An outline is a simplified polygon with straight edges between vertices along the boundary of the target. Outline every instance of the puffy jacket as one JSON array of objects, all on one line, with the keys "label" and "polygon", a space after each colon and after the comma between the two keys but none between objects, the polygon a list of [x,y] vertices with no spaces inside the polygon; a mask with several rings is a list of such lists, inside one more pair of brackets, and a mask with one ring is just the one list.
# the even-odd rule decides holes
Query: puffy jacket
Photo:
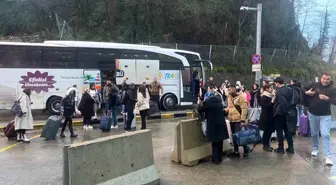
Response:
[{"label": "puffy jacket", "polygon": [[71,96],[67,96],[63,98],[61,102],[61,109],[65,117],[66,116],[72,116],[75,112],[75,103],[74,98],[71,97]]},{"label": "puffy jacket", "polygon": [[247,108],[248,104],[246,99],[243,94],[238,94],[235,96],[229,95],[228,98],[228,108],[226,109],[228,113],[228,118],[230,122],[245,122],[247,118]]},{"label": "puffy jacket", "polygon": [[292,89],[289,88],[291,87],[284,86],[276,90],[275,100],[274,102],[273,115],[274,117],[278,115],[287,115],[291,107],[290,102],[292,98],[292,93],[293,93]]}]

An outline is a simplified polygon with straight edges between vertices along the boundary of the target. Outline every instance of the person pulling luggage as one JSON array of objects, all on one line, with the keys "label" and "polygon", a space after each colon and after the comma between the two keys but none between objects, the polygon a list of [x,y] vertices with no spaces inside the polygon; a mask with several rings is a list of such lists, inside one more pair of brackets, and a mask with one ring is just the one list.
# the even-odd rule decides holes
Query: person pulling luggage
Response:
[{"label": "person pulling luggage", "polygon": [[65,117],[65,121],[63,125],[62,126],[60,137],[65,137],[64,132],[67,125],[68,125],[71,135],[69,136],[73,138],[78,136],[78,135],[74,133],[72,125],[72,117],[75,112],[75,100],[76,92],[74,91],[72,91],[62,99],[61,104],[61,114]]},{"label": "person pulling luggage", "polygon": [[31,110],[31,105],[32,103],[30,98],[31,92],[31,90],[29,89],[24,89],[23,92],[23,94],[19,100],[20,106],[23,114],[21,115],[17,115],[15,118],[15,123],[14,121],[15,129],[17,132],[17,140],[18,142],[22,141],[25,143],[29,143],[30,141],[27,136],[26,134],[26,130],[30,130],[33,129],[33,118]]}]

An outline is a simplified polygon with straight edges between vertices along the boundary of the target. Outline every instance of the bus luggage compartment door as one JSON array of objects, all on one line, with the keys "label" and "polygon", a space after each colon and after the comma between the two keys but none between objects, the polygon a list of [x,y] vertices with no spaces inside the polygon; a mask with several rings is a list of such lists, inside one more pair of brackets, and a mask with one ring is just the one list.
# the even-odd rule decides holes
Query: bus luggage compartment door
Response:
[{"label": "bus luggage compartment door", "polygon": [[136,79],[136,84],[141,84],[144,82],[146,82],[148,84],[154,81],[154,77],[158,77],[159,73],[159,60],[136,60],[136,71],[137,75]]}]

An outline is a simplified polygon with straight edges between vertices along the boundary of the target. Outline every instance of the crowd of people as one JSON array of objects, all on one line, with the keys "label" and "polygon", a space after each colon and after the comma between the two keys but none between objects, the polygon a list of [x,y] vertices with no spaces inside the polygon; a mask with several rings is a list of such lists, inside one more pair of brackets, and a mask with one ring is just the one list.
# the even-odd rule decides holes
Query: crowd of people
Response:
[{"label": "crowd of people", "polygon": [[[212,162],[219,165],[222,161],[223,140],[228,139],[230,133],[233,134],[241,130],[243,125],[249,124],[248,115],[249,111],[255,109],[261,109],[260,117],[256,123],[262,132],[262,138],[263,150],[267,152],[275,152],[281,154],[295,154],[293,137],[296,133],[300,123],[299,117],[306,112],[309,120],[310,132],[312,139],[312,150],[311,155],[315,157],[319,154],[319,133],[321,133],[324,147],[324,163],[327,165],[334,165],[331,159],[330,140],[331,116],[331,105],[336,105],[336,91],[331,80],[330,74],[324,73],[319,82],[315,82],[303,87],[297,80],[291,80],[287,86],[281,77],[277,77],[272,81],[264,80],[261,89],[257,83],[253,84],[250,91],[238,81],[234,84],[230,84],[227,80],[221,85],[216,84],[212,76],[209,81],[200,89],[198,99],[199,106],[198,112],[204,115],[207,122],[207,137],[212,143],[213,153],[212,158]],[[270,142],[271,136],[275,131],[278,144],[276,149],[272,148]],[[238,144],[233,143],[234,147],[233,157],[240,157]],[[249,146],[243,146],[243,156],[247,157],[251,150]],[[285,149],[284,139],[287,141],[287,148]],[[231,123],[227,125],[225,120],[226,119]]]}]

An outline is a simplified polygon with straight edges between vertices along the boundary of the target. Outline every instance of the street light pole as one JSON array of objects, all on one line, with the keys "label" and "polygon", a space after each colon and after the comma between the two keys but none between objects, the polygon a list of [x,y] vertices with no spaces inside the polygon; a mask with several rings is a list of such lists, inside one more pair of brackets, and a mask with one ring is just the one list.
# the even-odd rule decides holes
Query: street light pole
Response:
[{"label": "street light pole", "polygon": [[[260,55],[261,57],[261,33],[262,15],[262,5],[260,2],[257,6],[257,8],[251,7],[242,6],[240,9],[240,10],[253,11],[257,11],[257,21],[256,38],[256,54]],[[255,82],[259,84],[261,79],[262,79],[262,71],[258,71],[255,76]],[[262,68],[260,69],[262,70]]]},{"label": "street light pole", "polygon": [[[262,4],[258,4],[257,7],[257,21],[256,38],[256,54],[260,55],[261,57],[261,32],[262,16]],[[261,79],[262,79],[262,67],[261,70],[257,72],[256,73],[255,78],[255,82],[259,84]]]}]

